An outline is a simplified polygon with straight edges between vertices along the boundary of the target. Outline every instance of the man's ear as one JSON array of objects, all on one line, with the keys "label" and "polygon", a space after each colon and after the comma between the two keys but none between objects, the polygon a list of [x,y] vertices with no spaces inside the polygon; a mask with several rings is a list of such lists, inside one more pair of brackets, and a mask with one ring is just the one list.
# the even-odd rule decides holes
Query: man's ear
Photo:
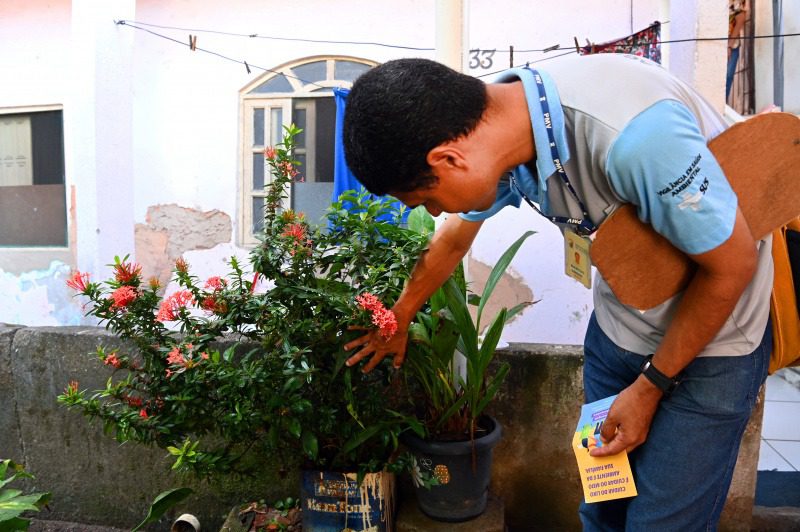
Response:
[{"label": "man's ear", "polygon": [[464,169],[466,166],[466,159],[462,150],[452,143],[445,143],[437,146],[429,151],[426,160],[428,164],[434,171],[437,175],[441,175],[436,170],[443,170]]}]

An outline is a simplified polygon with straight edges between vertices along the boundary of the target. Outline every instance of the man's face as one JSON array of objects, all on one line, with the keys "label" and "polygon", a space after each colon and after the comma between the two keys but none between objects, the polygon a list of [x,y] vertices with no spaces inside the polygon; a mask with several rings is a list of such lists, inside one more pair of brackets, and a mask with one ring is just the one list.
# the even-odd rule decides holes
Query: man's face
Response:
[{"label": "man's face", "polygon": [[430,186],[409,192],[399,192],[391,194],[412,209],[422,204],[432,216],[437,216],[443,213],[456,213],[469,212],[474,210],[481,211],[490,208],[496,198],[496,180],[484,179],[462,172],[457,175],[443,171]]}]

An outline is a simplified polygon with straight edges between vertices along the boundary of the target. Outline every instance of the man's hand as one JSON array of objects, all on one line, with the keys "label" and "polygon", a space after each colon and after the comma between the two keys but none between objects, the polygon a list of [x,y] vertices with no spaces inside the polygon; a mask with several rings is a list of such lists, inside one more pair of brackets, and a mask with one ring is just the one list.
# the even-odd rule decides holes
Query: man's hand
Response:
[{"label": "man's hand", "polygon": [[408,334],[407,325],[398,324],[398,330],[387,340],[378,329],[355,328],[353,329],[369,331],[364,335],[344,345],[344,350],[349,350],[360,347],[358,351],[346,361],[346,366],[352,366],[372,354],[372,357],[361,371],[367,373],[373,369],[387,356],[393,355],[393,364],[396,369],[404,363]]},{"label": "man's hand", "polygon": [[601,438],[603,446],[592,449],[589,454],[598,457],[614,455],[624,450],[630,452],[640,445],[646,440],[652,420],[663,393],[651,383],[644,376],[640,376],[636,381],[620,393],[611,406],[607,417],[603,424],[601,431]]},{"label": "man's hand", "polygon": [[378,365],[386,356],[393,355],[395,368],[399,368],[403,363],[405,358],[409,325],[420,308],[447,279],[467,252],[483,222],[469,222],[457,216],[450,216],[434,234],[426,250],[421,256],[413,270],[410,279],[392,308],[398,323],[398,329],[390,339],[384,338],[377,329],[362,329],[369,332],[359,338],[344,345],[345,351],[360,347],[358,351],[346,361],[350,367],[372,354],[371,360],[364,366],[363,371],[368,372]]}]

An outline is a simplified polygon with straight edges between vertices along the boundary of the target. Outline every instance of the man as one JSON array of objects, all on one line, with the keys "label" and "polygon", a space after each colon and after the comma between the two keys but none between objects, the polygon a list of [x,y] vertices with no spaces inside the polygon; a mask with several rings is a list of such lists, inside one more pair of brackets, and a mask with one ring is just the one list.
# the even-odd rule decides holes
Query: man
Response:
[{"label": "man", "polygon": [[354,85],[349,96],[344,132],[346,160],[355,175],[373,193],[394,195],[409,206],[424,205],[431,214],[452,213],[436,233],[394,308],[399,332],[388,341],[373,332],[346,345],[357,352],[348,361],[349,365],[371,356],[364,369],[368,372],[386,356],[393,356],[395,367],[403,363],[408,324],[433,291],[443,283],[469,248],[483,221],[505,206],[526,203],[557,224],[571,238],[587,238],[620,204],[635,204],[639,217],[693,259],[698,268],[685,291],[653,309],[635,309],[621,304],[599,274],[594,283],[594,310],[585,339],[584,387],[587,402],[618,394],[602,430],[603,446],[590,453],[597,456],[629,451],[639,496],[629,499],[580,506],[585,530],[714,530],[727,494],[741,438],[767,368],[771,344],[768,315],[772,270],[769,241],[755,242],[737,205],[737,199],[705,143],[726,128],[721,117],[694,91],[654,63],[632,56],[606,54],[550,61],[540,69],[512,69],[490,85],[420,58],[391,61],[364,74]]}]

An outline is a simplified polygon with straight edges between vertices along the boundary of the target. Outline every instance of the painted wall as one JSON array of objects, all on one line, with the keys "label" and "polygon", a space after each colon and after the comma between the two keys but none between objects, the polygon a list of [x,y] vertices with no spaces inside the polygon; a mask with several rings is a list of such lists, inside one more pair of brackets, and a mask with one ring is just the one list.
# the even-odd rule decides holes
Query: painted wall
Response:
[{"label": "painted wall", "polygon": [[[232,253],[244,258],[248,251],[237,245],[239,130],[239,91],[263,72],[256,67],[272,68],[289,61],[320,54],[356,56],[380,62],[406,56],[434,57],[434,52],[347,44],[302,43],[201,32],[197,30],[330,40],[367,41],[433,48],[435,0],[396,0],[381,2],[346,0],[333,4],[324,0],[293,2],[242,0],[227,2],[176,0],[46,1],[14,0],[0,3],[0,49],[16,52],[0,54],[0,69],[17,72],[19,83],[0,83],[0,108],[48,103],[64,104],[71,245],[67,250],[42,249],[34,261],[25,250],[0,250],[0,293],[11,294],[11,304],[0,307],[0,322],[45,325],[86,323],[80,307],[62,284],[72,267],[91,272],[94,278],[105,276],[114,255],[132,254],[152,275],[165,272],[177,256],[183,256],[199,276],[217,274]],[[508,45],[515,46],[515,64],[538,61],[563,52],[523,53],[518,51],[557,44],[569,51],[574,39],[601,42],[627,35],[665,16],[664,0],[637,1],[615,0],[588,3],[577,0],[534,2],[500,0],[493,2],[468,2],[470,48],[495,49],[490,68],[470,70],[473,75],[485,75],[508,67]],[[563,245],[558,231],[526,207],[503,213],[487,223],[472,253],[472,260],[491,265],[512,240],[527,227],[538,231],[512,266],[516,279],[509,282],[538,302],[507,327],[506,341],[579,344],[592,306],[590,291],[563,275]],[[698,69],[706,72],[700,85],[710,98],[724,91],[724,51],[704,53],[682,46],[670,49],[672,68],[691,83],[699,83]],[[146,28],[186,44],[190,33],[198,35],[197,47],[251,64],[250,75],[243,66],[112,21],[123,19],[187,29]],[[669,23],[673,38],[726,30],[724,26],[676,17]],[[712,15],[688,1],[679,4],[709,21]],[[724,21],[725,5],[719,1],[719,15]]]}]

